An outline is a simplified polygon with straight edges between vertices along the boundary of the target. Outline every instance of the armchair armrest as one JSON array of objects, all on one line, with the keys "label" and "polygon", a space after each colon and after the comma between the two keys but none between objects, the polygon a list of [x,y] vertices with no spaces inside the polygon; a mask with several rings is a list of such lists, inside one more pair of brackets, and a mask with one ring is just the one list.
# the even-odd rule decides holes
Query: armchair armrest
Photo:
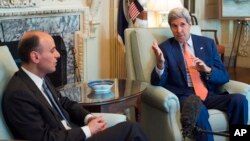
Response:
[{"label": "armchair armrest", "polygon": [[[164,88],[165,87],[148,85],[146,90],[142,95],[142,101],[143,105],[142,114],[142,119],[141,123],[143,128],[148,135],[151,140],[166,140],[180,141],[182,140],[181,129],[181,124],[179,119],[180,117],[180,108],[179,101],[176,95]],[[161,127],[160,130],[164,132],[159,132],[159,127]],[[156,121],[158,122],[153,122]]]},{"label": "armchair armrest", "polygon": [[93,115],[98,116],[102,116],[105,121],[106,121],[107,125],[107,127],[109,127],[114,126],[114,125],[119,123],[122,122],[126,121],[127,119],[127,117],[126,116],[121,114],[107,113],[93,113]]},{"label": "armchair armrest", "polygon": [[146,90],[142,95],[142,101],[150,105],[151,106],[161,110],[169,113],[179,111],[180,109],[179,101],[176,95],[164,88],[160,86],[147,85],[147,89]]},{"label": "armchair armrest", "polygon": [[247,84],[242,82],[231,80],[230,81],[222,86],[220,90],[223,91],[228,91],[230,93],[239,93],[247,96],[248,94],[250,97],[250,85]]},{"label": "armchair armrest", "polygon": [[[250,109],[250,85],[249,85],[245,83],[232,80],[230,80],[230,81],[222,86],[220,90],[223,91],[228,91],[230,94],[233,93],[231,94],[235,93],[239,93],[245,95],[247,100],[248,100],[248,109]],[[250,126],[250,111],[248,114],[248,123]]]}]

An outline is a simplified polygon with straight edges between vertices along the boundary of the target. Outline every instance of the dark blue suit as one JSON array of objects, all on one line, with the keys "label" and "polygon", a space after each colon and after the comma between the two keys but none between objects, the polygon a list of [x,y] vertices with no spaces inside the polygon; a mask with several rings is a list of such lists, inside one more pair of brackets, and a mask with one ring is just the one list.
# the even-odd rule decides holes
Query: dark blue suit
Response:
[{"label": "dark blue suit", "polygon": [[[200,72],[201,77],[208,90],[208,95],[201,108],[202,109],[198,118],[197,126],[207,130],[212,130],[208,121],[209,115],[207,109],[218,109],[224,111],[228,114],[230,120],[230,124],[246,124],[248,117],[247,110],[248,112],[247,101],[245,96],[239,94],[229,95],[227,92],[223,93],[218,93],[217,88],[222,85],[229,81],[229,76],[222,62],[218,53],[217,54],[216,46],[213,40],[208,38],[191,34],[195,55],[195,56],[199,58],[208,66],[212,68],[212,74],[208,77],[204,72]],[[153,85],[162,86],[176,94],[180,101],[181,107],[184,101],[189,95],[193,95],[194,93],[193,89],[188,87],[187,82],[187,74],[186,70],[184,57],[182,51],[178,42],[173,38],[171,38],[159,45],[163,53],[165,60],[165,67],[164,72],[160,78],[154,69],[152,72],[151,77],[151,82]],[[204,135],[202,136],[198,136],[197,140],[207,141],[205,140],[213,140],[213,136],[209,135]]]}]

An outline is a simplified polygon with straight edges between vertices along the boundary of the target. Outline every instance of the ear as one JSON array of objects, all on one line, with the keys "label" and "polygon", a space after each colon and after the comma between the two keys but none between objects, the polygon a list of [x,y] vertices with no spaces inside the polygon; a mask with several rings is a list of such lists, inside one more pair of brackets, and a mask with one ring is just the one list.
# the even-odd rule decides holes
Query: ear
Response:
[{"label": "ear", "polygon": [[30,56],[30,58],[31,62],[35,63],[39,63],[40,59],[40,54],[39,53],[35,51],[31,51]]}]

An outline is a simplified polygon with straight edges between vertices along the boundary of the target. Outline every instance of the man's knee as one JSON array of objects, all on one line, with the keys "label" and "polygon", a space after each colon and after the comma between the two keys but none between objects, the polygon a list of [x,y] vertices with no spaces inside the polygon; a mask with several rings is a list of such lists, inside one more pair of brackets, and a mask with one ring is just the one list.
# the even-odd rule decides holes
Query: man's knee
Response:
[{"label": "man's knee", "polygon": [[247,102],[246,96],[245,96],[241,94],[233,94],[231,98],[231,103],[236,104],[241,104],[239,103],[246,104],[247,104],[248,100]]},{"label": "man's knee", "polygon": [[127,139],[130,141],[146,141],[148,140],[146,136],[146,135],[141,127],[138,123],[134,122],[133,122],[125,121],[127,122],[123,122],[116,125],[121,126],[122,130],[123,128],[123,133],[127,133]]},{"label": "man's knee", "polygon": [[122,128],[132,128],[130,129],[136,128],[140,128],[140,125],[139,124],[135,122],[125,121],[126,122],[122,122],[117,125],[124,127]]}]

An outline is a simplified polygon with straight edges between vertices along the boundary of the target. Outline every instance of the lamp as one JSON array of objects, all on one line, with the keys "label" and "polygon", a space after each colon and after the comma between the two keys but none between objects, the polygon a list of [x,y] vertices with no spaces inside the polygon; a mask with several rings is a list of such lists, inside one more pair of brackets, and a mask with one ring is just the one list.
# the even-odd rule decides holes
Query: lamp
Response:
[{"label": "lamp", "polygon": [[181,0],[149,0],[149,1],[147,5],[148,17],[148,26],[151,27],[164,27],[169,26],[168,23],[168,15],[170,10],[177,7],[183,7]]}]

